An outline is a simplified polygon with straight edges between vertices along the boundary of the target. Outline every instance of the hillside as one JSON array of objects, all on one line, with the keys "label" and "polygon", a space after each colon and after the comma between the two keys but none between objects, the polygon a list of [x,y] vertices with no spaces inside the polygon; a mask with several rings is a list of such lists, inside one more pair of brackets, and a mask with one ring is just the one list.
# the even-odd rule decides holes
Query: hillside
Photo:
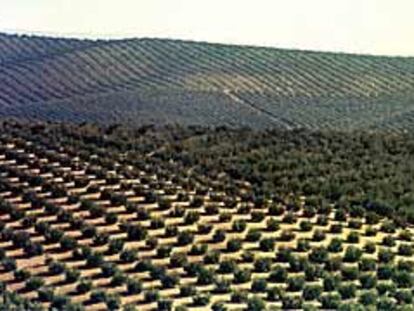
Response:
[{"label": "hillside", "polygon": [[156,39],[142,39],[107,41],[96,41],[4,35],[0,35],[0,116],[32,118],[43,120],[110,123],[127,123],[135,125],[177,123],[184,125],[194,124],[211,126],[224,125],[237,127],[248,126],[257,128],[272,127],[291,128],[302,127],[314,129],[385,129],[394,131],[411,130],[414,126],[414,58],[381,57],[271,49],[265,48],[232,46]]}]

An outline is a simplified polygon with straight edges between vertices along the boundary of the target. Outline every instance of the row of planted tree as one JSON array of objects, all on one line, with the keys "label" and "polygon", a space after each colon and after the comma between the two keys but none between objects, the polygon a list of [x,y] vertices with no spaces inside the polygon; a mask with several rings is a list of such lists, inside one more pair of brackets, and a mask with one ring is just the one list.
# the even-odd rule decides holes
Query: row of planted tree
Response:
[{"label": "row of planted tree", "polygon": [[185,171],[177,172],[175,166],[160,162],[144,154],[134,160],[110,146],[98,146],[74,140],[72,145],[61,145],[52,134],[38,134],[18,126],[9,128],[1,135],[0,170],[0,191],[2,286],[4,302],[39,308],[52,307],[71,310],[90,309],[158,309],[213,308],[217,310],[245,308],[258,311],[265,306],[269,308],[339,308],[347,310],[360,305],[384,308],[409,308],[412,302],[412,289],[414,282],[412,255],[413,248],[411,227],[402,228],[397,224],[357,205],[345,209],[339,204],[330,204],[309,198],[290,197],[265,199],[253,195],[248,184],[237,183],[238,188],[220,184],[220,179],[214,180]]}]

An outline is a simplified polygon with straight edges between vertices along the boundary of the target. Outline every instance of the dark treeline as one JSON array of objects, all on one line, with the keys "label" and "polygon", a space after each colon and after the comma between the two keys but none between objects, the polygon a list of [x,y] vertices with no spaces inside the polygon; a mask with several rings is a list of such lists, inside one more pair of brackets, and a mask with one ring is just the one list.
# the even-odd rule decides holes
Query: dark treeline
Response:
[{"label": "dark treeline", "polygon": [[179,141],[160,151],[156,155],[164,159],[172,158],[190,167],[194,167],[196,172],[213,177],[224,171],[232,179],[242,179],[251,183],[256,195],[265,195],[276,194],[283,197],[291,193],[343,205],[346,208],[359,205],[384,215],[414,222],[414,185],[412,181],[414,170],[414,140],[412,135],[396,135],[360,132],[349,133],[294,131],[269,131],[263,132],[241,131],[212,131],[203,136],[198,136],[183,141]]}]

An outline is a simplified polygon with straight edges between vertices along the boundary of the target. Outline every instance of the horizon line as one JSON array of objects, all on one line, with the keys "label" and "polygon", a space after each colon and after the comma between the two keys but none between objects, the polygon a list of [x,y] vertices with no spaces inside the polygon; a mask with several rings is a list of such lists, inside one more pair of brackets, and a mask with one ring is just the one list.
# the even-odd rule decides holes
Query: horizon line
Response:
[{"label": "horizon line", "polygon": [[97,34],[80,32],[63,32],[47,31],[16,29],[0,29],[0,34],[19,36],[25,36],[42,38],[75,40],[96,41],[115,41],[138,40],[166,40],[186,42],[200,43],[216,45],[233,46],[252,48],[263,48],[276,49],[290,51],[296,51],[318,53],[341,54],[345,55],[366,56],[382,57],[403,58],[413,58],[414,55],[402,54],[389,54],[351,50],[338,49],[322,50],[307,48],[303,48],[295,46],[283,47],[275,45],[262,43],[258,44],[249,42],[230,42],[199,39],[162,36],[141,36],[126,33],[122,34],[116,33]]}]

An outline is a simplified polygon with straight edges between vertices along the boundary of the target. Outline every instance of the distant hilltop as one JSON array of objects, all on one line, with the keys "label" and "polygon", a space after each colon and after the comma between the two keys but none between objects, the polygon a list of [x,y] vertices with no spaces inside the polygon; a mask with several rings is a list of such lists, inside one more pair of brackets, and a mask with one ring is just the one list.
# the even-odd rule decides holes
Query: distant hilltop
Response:
[{"label": "distant hilltop", "polygon": [[156,39],[94,40],[84,40],[0,34],[0,116],[44,120],[80,122],[115,123],[126,123],[139,126],[149,124],[161,125],[169,124],[267,128],[271,127],[349,130],[378,129],[393,131],[410,130],[414,128],[414,57],[391,57],[315,52]]}]

